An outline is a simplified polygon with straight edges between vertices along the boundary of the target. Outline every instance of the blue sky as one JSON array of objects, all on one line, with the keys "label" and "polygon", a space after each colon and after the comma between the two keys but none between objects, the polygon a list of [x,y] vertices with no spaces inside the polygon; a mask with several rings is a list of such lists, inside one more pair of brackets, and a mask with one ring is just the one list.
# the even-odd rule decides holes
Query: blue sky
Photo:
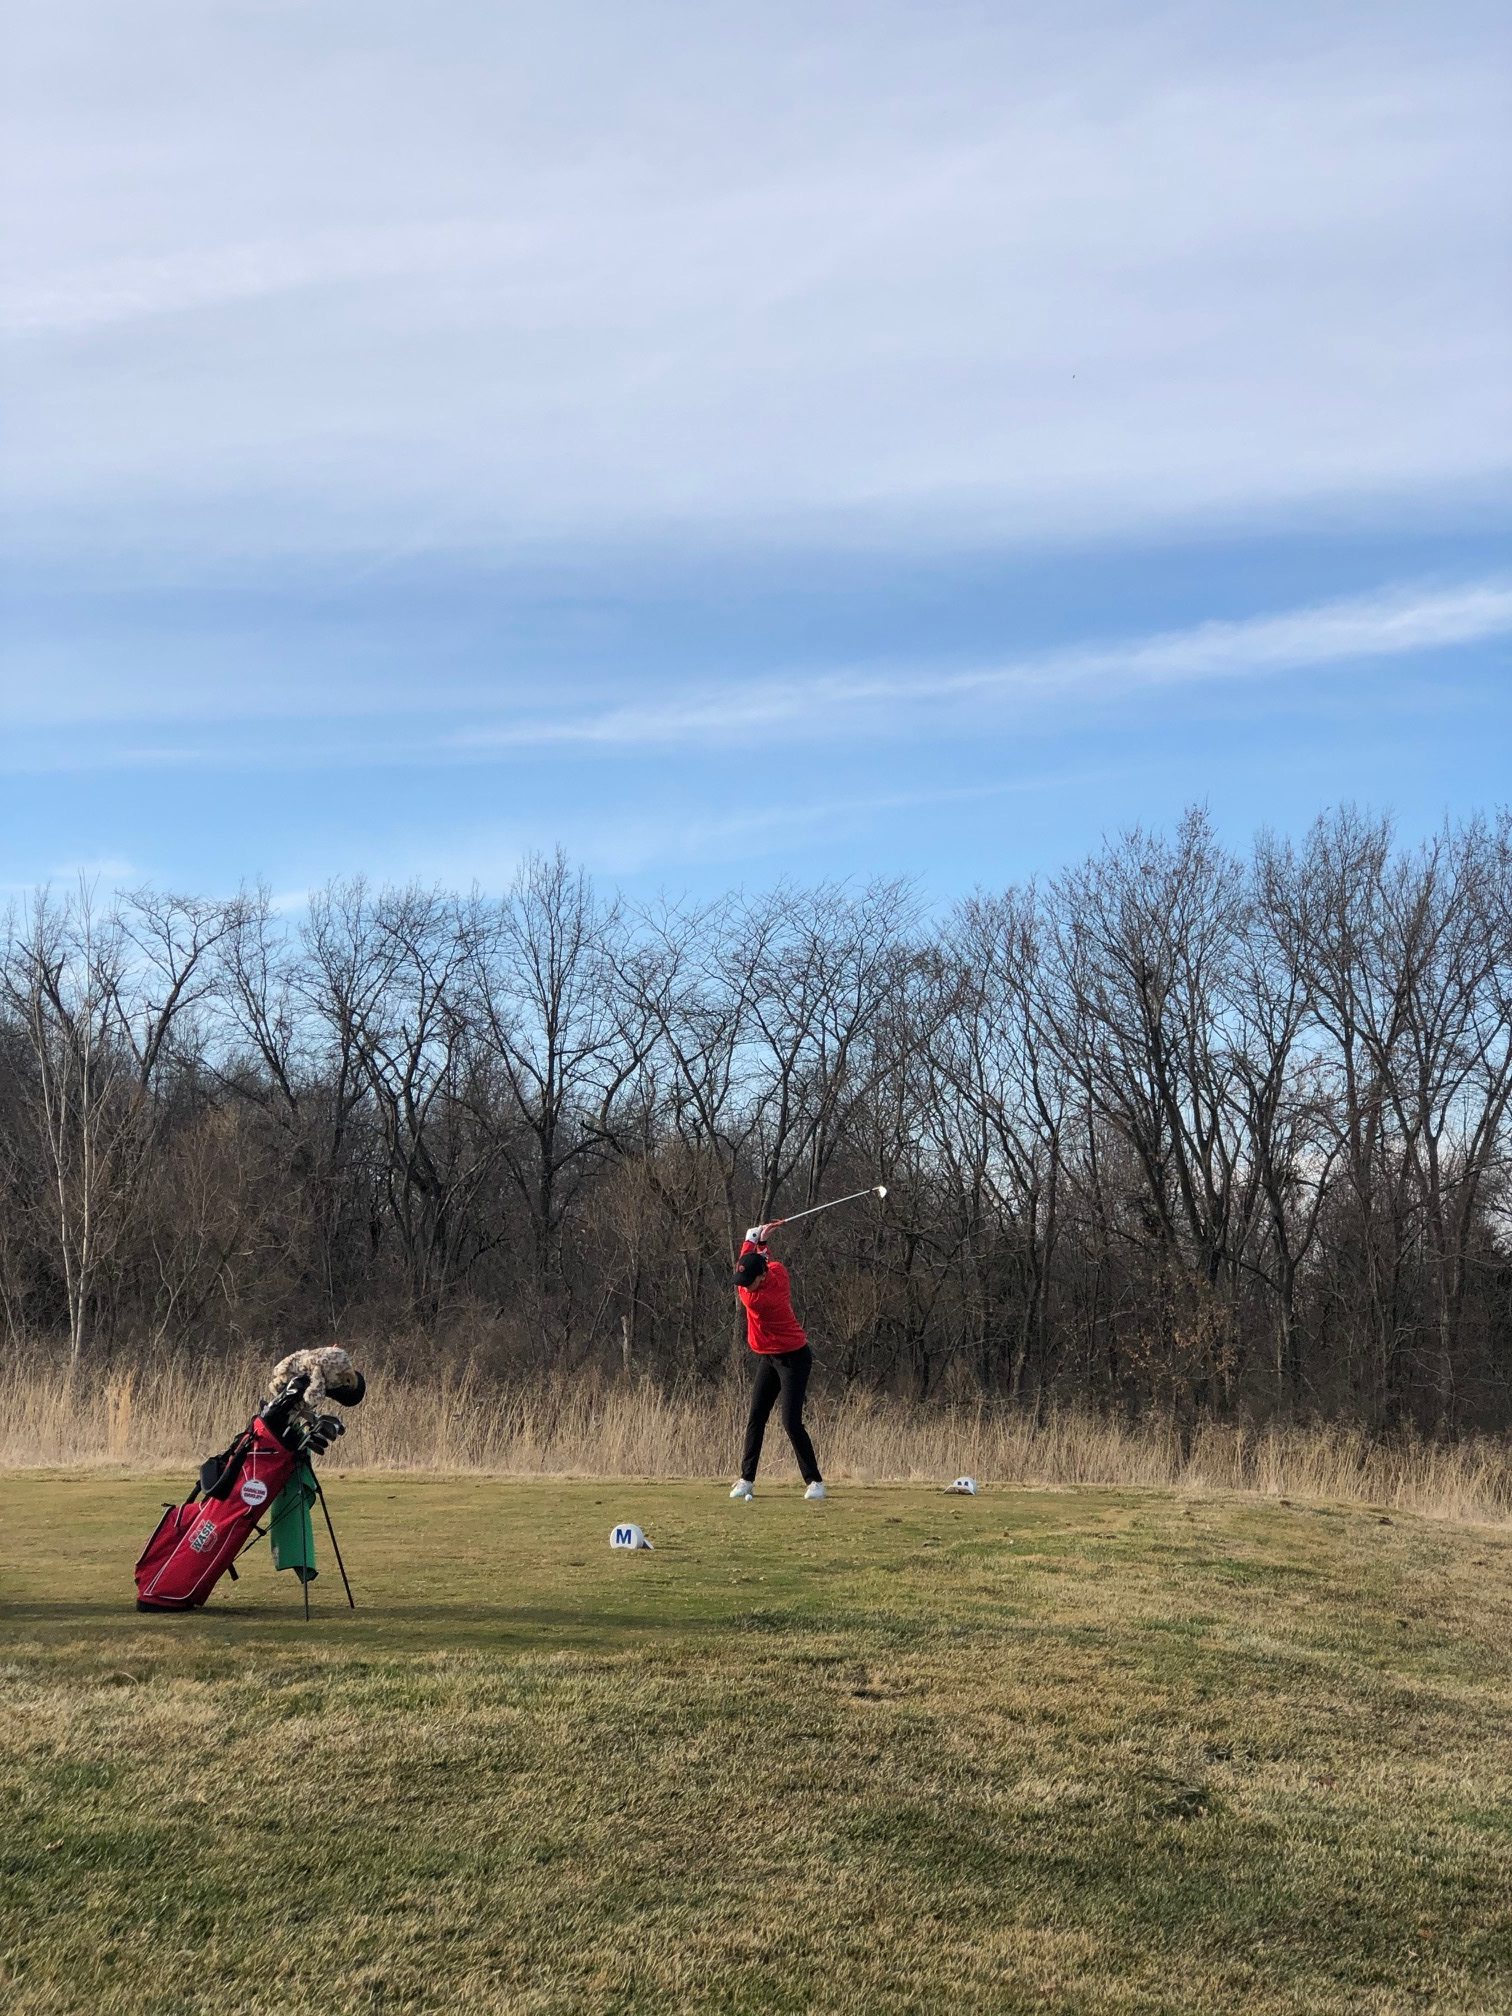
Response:
[{"label": "blue sky", "polygon": [[1053,868],[1125,823],[1163,823],[1198,798],[1236,842],[1346,798],[1395,809],[1406,832],[1512,797],[1512,288],[1506,256],[1512,117],[1505,29],[1492,6],[1059,7],[932,5],[383,5],[334,0],[56,0],[14,17],[1,97],[4,606],[0,691],[0,885],[73,875],[221,890],[260,877],[287,901],[334,873],[501,884],[525,850],[560,844],[633,894],[834,875],[915,874],[936,897]]}]

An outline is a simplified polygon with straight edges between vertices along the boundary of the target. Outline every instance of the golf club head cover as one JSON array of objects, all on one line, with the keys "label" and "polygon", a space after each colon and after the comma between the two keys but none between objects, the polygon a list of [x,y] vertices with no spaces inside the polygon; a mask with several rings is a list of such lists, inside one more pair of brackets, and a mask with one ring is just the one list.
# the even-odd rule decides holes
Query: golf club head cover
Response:
[{"label": "golf club head cover", "polygon": [[365,1395],[366,1387],[365,1376],[358,1370],[355,1374],[355,1384],[349,1386],[337,1387],[327,1386],[326,1393],[328,1399],[343,1407],[352,1407],[360,1404]]},{"label": "golf club head cover", "polygon": [[305,1446],[307,1453],[324,1454],[333,1442],[345,1432],[345,1425],[337,1416],[325,1414],[318,1417],[311,1425]]}]

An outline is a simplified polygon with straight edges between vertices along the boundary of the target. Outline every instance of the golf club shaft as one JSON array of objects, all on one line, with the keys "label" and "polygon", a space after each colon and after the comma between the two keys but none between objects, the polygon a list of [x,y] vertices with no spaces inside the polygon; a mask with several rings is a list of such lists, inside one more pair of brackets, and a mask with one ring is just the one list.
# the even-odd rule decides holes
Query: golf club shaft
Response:
[{"label": "golf club shaft", "polygon": [[766,1221],[766,1230],[772,1231],[818,1214],[861,1199],[878,1195],[878,1186],[867,1189],[791,1214],[784,1218]]}]

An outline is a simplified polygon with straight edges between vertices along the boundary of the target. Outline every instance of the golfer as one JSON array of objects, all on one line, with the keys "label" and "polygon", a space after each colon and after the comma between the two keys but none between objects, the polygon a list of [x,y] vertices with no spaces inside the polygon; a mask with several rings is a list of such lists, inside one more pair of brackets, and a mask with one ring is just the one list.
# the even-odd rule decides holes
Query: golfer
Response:
[{"label": "golfer", "polygon": [[793,1313],[788,1270],[770,1256],[767,1245],[768,1226],[749,1229],[735,1271],[735,1288],[746,1313],[748,1342],[757,1364],[739,1479],[729,1495],[736,1500],[752,1500],[767,1421],[780,1394],[783,1425],[796,1456],[809,1500],[822,1500],[826,1494],[814,1450],[803,1424],[802,1411],[813,1358],[806,1334]]}]

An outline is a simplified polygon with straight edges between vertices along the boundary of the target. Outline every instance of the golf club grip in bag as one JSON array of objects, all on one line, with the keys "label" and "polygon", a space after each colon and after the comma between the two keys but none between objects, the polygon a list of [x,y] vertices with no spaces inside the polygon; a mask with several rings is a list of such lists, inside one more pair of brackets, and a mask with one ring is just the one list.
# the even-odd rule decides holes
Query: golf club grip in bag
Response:
[{"label": "golf club grip in bag", "polygon": [[198,1484],[184,1503],[168,1507],[135,1566],[138,1610],[182,1610],[202,1605],[295,1471],[297,1458],[283,1447],[263,1420],[256,1417],[232,1447],[214,1484],[204,1491]]}]

